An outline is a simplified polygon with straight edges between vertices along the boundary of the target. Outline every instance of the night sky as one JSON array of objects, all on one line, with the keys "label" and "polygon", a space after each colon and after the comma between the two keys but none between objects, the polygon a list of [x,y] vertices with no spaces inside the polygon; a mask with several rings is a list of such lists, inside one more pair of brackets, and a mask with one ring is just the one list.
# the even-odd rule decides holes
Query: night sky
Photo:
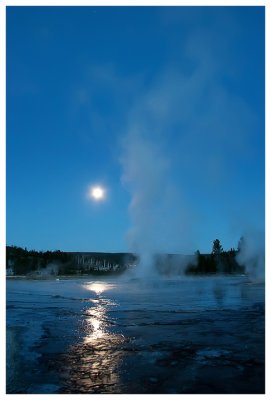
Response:
[{"label": "night sky", "polygon": [[[213,239],[219,238],[224,248],[236,247],[240,236],[247,231],[264,230],[264,128],[264,7],[7,7],[7,244],[39,250],[88,251],[126,251],[136,249],[139,238],[160,250],[189,253],[195,251],[210,252]],[[105,198],[98,202],[88,196],[89,187],[100,184],[105,190]]]}]

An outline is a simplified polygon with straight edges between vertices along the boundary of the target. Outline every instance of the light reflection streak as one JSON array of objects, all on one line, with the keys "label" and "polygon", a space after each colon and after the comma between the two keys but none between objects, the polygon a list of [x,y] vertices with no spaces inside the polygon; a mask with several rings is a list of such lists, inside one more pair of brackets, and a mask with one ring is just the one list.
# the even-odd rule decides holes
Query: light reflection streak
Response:
[{"label": "light reflection streak", "polygon": [[112,300],[106,299],[100,296],[106,291],[110,289],[115,288],[115,285],[105,282],[95,281],[97,282],[89,282],[83,285],[84,288],[90,291],[95,293],[98,297],[98,299],[92,299],[92,303],[96,305],[86,310],[85,313],[87,317],[86,320],[86,327],[85,331],[86,335],[84,339],[84,343],[90,343],[96,340],[104,337],[109,335],[108,328],[109,323],[107,315],[109,308],[116,305]]},{"label": "light reflection streak", "polygon": [[83,327],[84,338],[82,342],[72,348],[67,359],[67,364],[69,379],[67,389],[67,393],[116,393],[116,388],[120,383],[119,368],[123,358],[122,345],[128,340],[120,333],[113,333],[110,328],[114,324],[114,320],[110,316],[109,311],[118,304],[102,295],[105,291],[116,286],[101,282],[90,282],[84,284],[84,288],[95,293],[98,299],[91,299],[92,306],[84,310],[85,321]]},{"label": "light reflection streak", "polygon": [[107,321],[106,312],[106,308],[99,304],[95,307],[89,308],[86,312],[87,317],[86,320],[87,327],[86,328],[86,335],[84,339],[84,343],[89,343],[96,339],[101,338],[106,334]]},{"label": "light reflection streak", "polygon": [[104,292],[110,289],[114,289],[116,286],[116,285],[105,282],[88,282],[83,285],[84,289],[94,292],[95,294],[99,296],[100,295]]}]

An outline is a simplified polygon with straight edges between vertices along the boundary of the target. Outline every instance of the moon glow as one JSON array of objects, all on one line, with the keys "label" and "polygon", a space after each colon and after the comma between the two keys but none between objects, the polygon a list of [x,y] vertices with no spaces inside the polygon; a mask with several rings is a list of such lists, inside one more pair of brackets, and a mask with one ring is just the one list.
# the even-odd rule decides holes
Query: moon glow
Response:
[{"label": "moon glow", "polygon": [[96,201],[100,201],[104,199],[105,197],[105,189],[100,186],[95,186],[90,188],[90,192],[89,194],[92,199]]}]

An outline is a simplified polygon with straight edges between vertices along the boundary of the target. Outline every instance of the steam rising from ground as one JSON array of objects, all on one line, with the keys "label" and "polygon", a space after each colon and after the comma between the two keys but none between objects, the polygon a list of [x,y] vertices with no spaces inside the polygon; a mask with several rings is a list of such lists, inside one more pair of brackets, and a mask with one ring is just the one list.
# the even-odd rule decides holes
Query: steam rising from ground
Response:
[{"label": "steam rising from ground", "polygon": [[237,261],[240,265],[244,265],[246,269],[246,273],[248,274],[250,280],[254,282],[263,282],[265,279],[265,237],[264,232],[254,230],[246,232],[243,239],[240,244],[240,250],[237,256]]},{"label": "steam rising from ground", "polygon": [[[239,98],[223,89],[216,74],[211,77],[204,63],[199,62],[198,67],[188,77],[181,73],[169,70],[162,74],[139,98],[137,103],[131,110],[127,125],[127,129],[123,136],[121,162],[123,169],[122,179],[129,189],[131,196],[130,208],[131,228],[128,233],[129,250],[140,255],[139,273],[144,275],[154,272],[153,258],[156,253],[169,253],[194,254],[202,235],[210,232],[204,227],[212,221],[218,222],[215,227],[215,235],[220,237],[222,229],[226,234],[225,221],[230,224],[237,219],[246,207],[261,210],[257,212],[261,216],[262,202],[259,206],[247,197],[241,212],[234,191],[240,189],[231,184],[238,179],[238,169],[241,163],[246,164],[246,149],[251,149],[255,130],[254,112]],[[242,251],[240,257],[252,273],[252,256],[257,249],[252,245],[251,249]],[[198,99],[201,95],[206,97],[206,104],[199,110]],[[229,139],[229,132],[235,140],[234,148]],[[210,251],[213,238],[210,237]]]},{"label": "steam rising from ground", "polygon": [[[136,130],[132,130],[125,138],[123,142],[123,152],[122,161],[124,168],[123,180],[128,186],[132,196],[131,204],[129,209],[131,218],[132,226],[128,234],[128,239],[130,250],[140,255],[140,262],[137,269],[139,275],[153,274],[155,270],[154,265],[154,256],[158,253],[169,253],[180,252],[180,249],[190,251],[191,246],[189,234],[190,230],[188,224],[188,209],[178,193],[170,174],[170,161],[160,143]],[[184,240],[184,234],[186,230],[186,240]]]},{"label": "steam rising from ground", "polygon": [[[210,252],[212,242],[216,237],[220,237],[224,249],[223,237],[227,237],[231,226],[236,226],[234,234],[236,243],[228,244],[228,248],[235,246],[244,228],[243,221],[255,226],[264,226],[264,163],[263,159],[264,135],[259,136],[260,124],[259,115],[239,92],[231,89],[225,82],[233,79],[230,72],[232,67],[229,63],[231,49],[224,37],[233,39],[232,25],[221,15],[215,24],[217,33],[214,38],[208,29],[203,26],[196,28],[193,34],[187,35],[181,46],[174,48],[183,61],[176,67],[165,66],[149,80],[142,81],[140,86],[136,80],[135,98],[126,114],[126,127],[122,133],[122,151],[121,160],[123,171],[122,179],[129,189],[131,196],[130,212],[131,226],[128,236],[130,250],[140,255],[141,259],[140,266],[142,271],[152,272],[153,255],[157,253],[171,253],[194,254],[202,242],[210,241]],[[241,249],[240,262],[245,263],[251,274],[257,274],[255,265],[263,264],[262,251],[255,243],[260,243],[249,238],[245,249]],[[256,190],[245,183],[244,172],[251,161],[252,154],[256,173],[261,179],[256,182],[251,180]],[[256,140],[260,145],[255,147]]]}]

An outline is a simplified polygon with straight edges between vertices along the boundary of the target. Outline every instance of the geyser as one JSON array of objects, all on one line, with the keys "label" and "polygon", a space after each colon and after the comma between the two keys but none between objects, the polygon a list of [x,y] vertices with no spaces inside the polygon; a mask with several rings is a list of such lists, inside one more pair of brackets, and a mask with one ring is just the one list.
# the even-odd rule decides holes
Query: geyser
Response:
[{"label": "geyser", "polygon": [[[154,256],[158,253],[178,253],[184,249],[188,242],[183,239],[189,237],[189,228],[187,223],[187,209],[178,193],[176,186],[173,182],[170,165],[170,157],[167,156],[163,146],[154,137],[148,136],[136,130],[132,130],[125,138],[123,142],[123,151],[121,160],[124,170],[123,177],[123,182],[128,186],[131,196],[131,201],[129,209],[132,226],[128,233],[128,239],[130,251],[139,255],[140,261],[136,271],[138,275],[151,275],[155,273]],[[183,234],[186,230],[186,236]]]},{"label": "geyser", "polygon": [[242,240],[241,239],[239,247],[239,252],[236,259],[239,264],[245,266],[249,279],[254,282],[263,282],[265,279],[265,235],[263,231],[259,231],[255,230],[250,230],[245,233]]}]

